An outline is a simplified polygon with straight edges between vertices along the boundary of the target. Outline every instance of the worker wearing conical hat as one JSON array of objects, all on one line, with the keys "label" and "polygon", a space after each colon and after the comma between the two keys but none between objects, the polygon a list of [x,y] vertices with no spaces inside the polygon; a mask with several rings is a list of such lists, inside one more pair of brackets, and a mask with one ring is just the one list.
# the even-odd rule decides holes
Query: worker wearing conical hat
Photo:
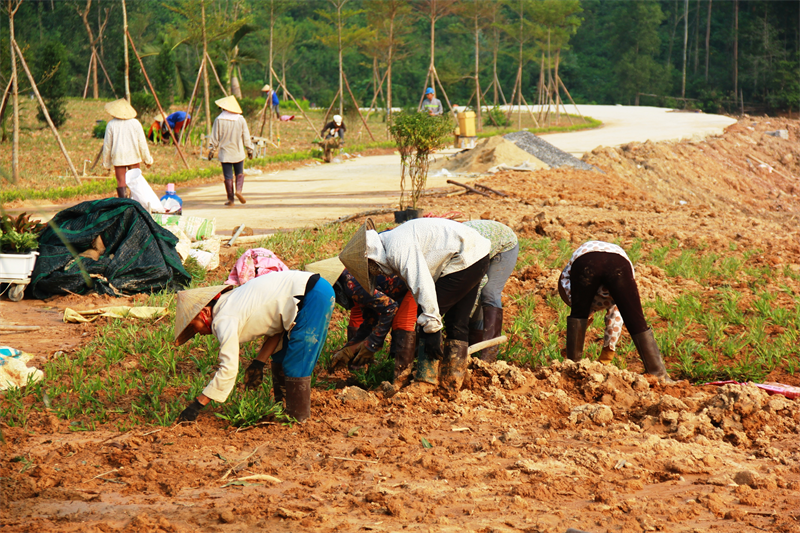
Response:
[{"label": "worker wearing conical hat", "polygon": [[236,382],[239,365],[239,345],[260,337],[265,338],[260,351],[245,372],[245,387],[256,390],[261,385],[265,363],[271,357],[272,379],[275,402],[285,401],[285,413],[299,421],[307,419],[310,413],[310,385],[311,375],[324,345],[334,302],[334,293],[331,285],[317,274],[298,271],[282,271],[260,276],[231,291],[231,285],[222,285],[178,292],[175,326],[175,343],[180,346],[196,335],[213,335],[219,340],[219,368],[210,383],[179,416],[179,421],[192,421],[211,400],[218,402],[226,401]]},{"label": "worker wearing conical hat", "polygon": [[[368,292],[373,292],[377,275],[399,275],[412,293],[421,310],[416,322],[421,329],[419,336],[425,347],[424,354],[419,356],[416,378],[422,388],[431,388],[423,383],[438,385],[445,396],[451,398],[461,389],[468,364],[468,320],[478,294],[480,281],[488,269],[491,243],[474,230],[460,223],[441,218],[422,218],[409,221],[392,230],[377,234],[370,218],[338,255],[341,261]],[[447,337],[443,352],[442,348],[442,331],[444,327]],[[436,368],[440,359],[441,369]]]},{"label": "worker wearing conical hat", "polygon": [[126,185],[125,176],[128,170],[139,168],[143,161],[148,167],[153,164],[153,159],[150,153],[141,123],[136,119],[137,113],[127,100],[120,99],[105,104],[105,109],[113,118],[106,125],[103,148],[103,167],[109,169],[113,168],[117,182],[117,196],[121,198],[126,197]]},{"label": "worker wearing conical hat", "polygon": [[277,119],[281,119],[280,110],[280,100],[275,90],[268,84],[267,84],[262,87],[261,91],[265,93],[265,98],[271,99],[271,106],[272,110],[275,114]]},{"label": "worker wearing conical hat", "polygon": [[242,109],[233,95],[215,101],[222,110],[214,122],[209,142],[208,160],[213,160],[214,154],[218,152],[222,167],[227,199],[225,205],[234,206],[234,195],[242,204],[247,203],[242,193],[244,180],[244,163],[245,155],[252,159],[254,151],[254,147],[246,120],[242,115]]}]

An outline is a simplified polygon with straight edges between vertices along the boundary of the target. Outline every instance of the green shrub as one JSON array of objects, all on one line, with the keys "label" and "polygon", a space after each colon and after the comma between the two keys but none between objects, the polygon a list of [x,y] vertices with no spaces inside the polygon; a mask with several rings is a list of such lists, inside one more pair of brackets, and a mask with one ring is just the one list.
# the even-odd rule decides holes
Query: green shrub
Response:
[{"label": "green shrub", "polygon": [[143,92],[137,92],[131,93],[131,104],[137,112],[139,118],[140,117],[155,114],[158,109],[155,98],[151,94],[141,91]]},{"label": "green shrub", "polygon": [[303,98],[297,101],[300,106],[300,109],[296,103],[291,100],[281,101],[280,106],[282,109],[299,111],[299,109],[308,112],[310,108],[310,103],[307,99]]},{"label": "green shrub", "polygon": [[442,145],[444,141],[452,135],[453,127],[452,121],[448,115],[436,116],[430,116],[426,113],[418,112],[402,112],[393,116],[393,121],[389,128],[390,132],[396,143],[401,156],[401,187],[400,206],[401,210],[408,206],[406,198],[406,174],[410,182],[411,208],[415,209],[426,184],[430,154]]},{"label": "green shrub", "polygon": [[244,97],[239,99],[237,99],[243,112],[243,116],[248,117],[254,117],[256,113],[263,109],[264,103],[264,98],[254,98]]},{"label": "green shrub", "polygon": [[92,136],[95,138],[104,139],[107,123],[107,122],[103,120],[99,120],[93,128]]},{"label": "green shrub", "polygon": [[507,115],[498,107],[493,107],[488,110],[485,116],[483,123],[484,126],[488,126],[509,127],[511,124],[511,122]]},{"label": "green shrub", "polygon": [[16,217],[10,215],[4,214],[0,217],[0,253],[29,253],[30,251],[38,248],[38,237],[44,228],[44,224],[37,220],[30,220],[30,215],[23,213]]},{"label": "green shrub", "polygon": [[[40,48],[36,58],[35,69],[36,75],[39,80],[37,86],[47,108],[48,113],[54,125],[58,127],[64,124],[69,116],[66,111],[66,99],[69,82],[69,67],[65,45],[55,41],[48,41]],[[37,117],[41,122],[46,122],[43,110],[39,109]]]}]

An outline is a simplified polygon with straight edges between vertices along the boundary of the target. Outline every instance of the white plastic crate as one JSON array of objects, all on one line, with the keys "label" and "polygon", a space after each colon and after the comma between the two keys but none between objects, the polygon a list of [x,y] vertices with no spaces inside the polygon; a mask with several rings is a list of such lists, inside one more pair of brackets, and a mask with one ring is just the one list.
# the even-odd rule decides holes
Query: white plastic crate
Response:
[{"label": "white plastic crate", "polygon": [[36,257],[40,254],[37,252],[33,252],[26,254],[0,254],[0,279],[7,281],[14,280],[27,280],[35,266]]}]

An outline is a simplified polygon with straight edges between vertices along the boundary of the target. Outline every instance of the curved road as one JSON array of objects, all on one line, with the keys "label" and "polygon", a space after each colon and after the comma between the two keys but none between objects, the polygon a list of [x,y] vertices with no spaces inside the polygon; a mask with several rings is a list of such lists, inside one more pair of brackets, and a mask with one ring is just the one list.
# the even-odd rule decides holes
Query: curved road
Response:
[{"label": "curved road", "polygon": [[[244,223],[258,234],[271,232],[279,229],[311,226],[371,208],[396,205],[399,197],[400,164],[398,155],[359,157],[339,163],[321,165],[316,163],[295,169],[267,174],[248,174],[245,181],[244,194],[248,203],[231,207],[224,206],[225,195],[222,183],[178,190],[184,202],[184,214],[217,219],[217,234],[229,236],[231,230]],[[695,113],[672,112],[668,109],[648,107],[598,106],[578,106],[581,113],[604,122],[600,128],[572,133],[542,135],[548,142],[578,157],[599,146],[616,146],[630,142],[677,140],[717,135],[737,120],[728,117]],[[447,177],[428,176],[428,188],[445,187]],[[50,216],[65,206],[55,206]],[[574,107],[567,106],[568,112],[574,113]]]}]

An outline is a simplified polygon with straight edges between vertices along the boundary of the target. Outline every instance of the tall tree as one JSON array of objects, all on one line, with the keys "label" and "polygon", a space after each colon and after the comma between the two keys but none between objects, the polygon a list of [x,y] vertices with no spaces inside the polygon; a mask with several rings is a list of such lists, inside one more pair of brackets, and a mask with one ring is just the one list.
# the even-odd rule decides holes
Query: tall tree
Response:
[{"label": "tall tree", "polygon": [[371,26],[377,34],[385,37],[380,41],[385,58],[386,80],[387,128],[391,123],[391,118],[393,103],[393,74],[392,70],[395,60],[398,56],[398,49],[404,45],[406,37],[410,31],[410,26],[407,22],[411,12],[409,4],[403,0],[366,0],[365,7]]},{"label": "tall tree", "polygon": [[663,69],[656,60],[660,45],[658,29],[665,16],[656,0],[641,0],[617,5],[614,10],[611,21],[611,50],[615,57],[614,72],[616,76],[618,97],[629,102],[633,99],[638,106],[639,93],[658,89],[663,80]]},{"label": "tall tree", "polygon": [[12,170],[11,179],[12,183],[17,183],[19,176],[19,117],[18,78],[16,52],[14,48],[15,34],[15,27],[14,22],[15,16],[21,5],[23,0],[6,0],[5,5],[9,19],[9,38],[11,70],[12,96]]},{"label": "tall tree", "polygon": [[516,17],[516,21],[511,21],[501,26],[510,39],[516,43],[518,49],[517,58],[517,71],[514,88],[509,104],[513,104],[516,95],[518,108],[518,127],[521,128],[522,104],[523,98],[522,93],[524,65],[538,54],[540,48],[528,44],[534,42],[537,35],[541,36],[540,27],[531,19],[536,7],[537,0],[505,0],[506,5]]},{"label": "tall tree", "polygon": [[480,43],[483,32],[491,23],[493,14],[498,4],[494,2],[466,2],[459,6],[458,13],[466,20],[467,24],[470,28],[474,42],[474,68],[473,77],[475,86],[477,131],[482,131],[482,92],[480,82]]},{"label": "tall tree", "polygon": [[[428,72],[426,80],[430,79],[430,86],[435,87],[435,81],[439,81],[435,65],[435,30],[436,22],[443,17],[453,12],[454,6],[457,0],[420,0],[419,4],[419,8],[424,17],[428,18],[430,23],[430,60]],[[450,107],[449,100],[445,92],[444,96],[449,109]],[[444,91],[440,81],[439,82],[443,93]]]},{"label": "tall tree", "polygon": [[711,22],[712,10],[712,6],[713,0],[708,0],[708,9],[706,30],[705,45],[705,81],[708,82],[709,72],[710,39]]},{"label": "tall tree", "polygon": [[[108,23],[111,7],[105,7],[105,18],[101,24],[98,19],[97,37],[96,38],[88,19],[91,10],[92,0],[87,0],[83,11],[78,6],[74,6],[82,21],[88,35],[90,52],[90,64],[93,98],[98,100],[99,96],[98,75],[97,67],[100,60],[98,56],[97,48],[98,42],[102,40],[103,34]],[[98,5],[98,11],[101,6]]]}]

